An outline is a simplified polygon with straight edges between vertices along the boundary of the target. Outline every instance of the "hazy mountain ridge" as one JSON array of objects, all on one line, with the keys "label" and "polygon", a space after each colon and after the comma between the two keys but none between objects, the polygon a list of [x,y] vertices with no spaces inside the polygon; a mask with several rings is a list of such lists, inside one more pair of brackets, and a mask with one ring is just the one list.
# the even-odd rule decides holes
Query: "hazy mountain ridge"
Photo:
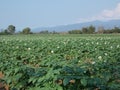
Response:
[{"label": "hazy mountain ridge", "polygon": [[45,30],[47,30],[51,32],[53,31],[60,32],[66,32],[70,30],[81,29],[84,27],[87,27],[91,25],[95,26],[96,30],[97,30],[98,27],[102,26],[107,29],[110,29],[116,27],[114,26],[119,27],[120,27],[120,20],[111,20],[107,21],[96,21],[81,23],[71,24],[67,25],[63,25],[50,27],[42,27],[31,30],[34,32],[39,32]]}]

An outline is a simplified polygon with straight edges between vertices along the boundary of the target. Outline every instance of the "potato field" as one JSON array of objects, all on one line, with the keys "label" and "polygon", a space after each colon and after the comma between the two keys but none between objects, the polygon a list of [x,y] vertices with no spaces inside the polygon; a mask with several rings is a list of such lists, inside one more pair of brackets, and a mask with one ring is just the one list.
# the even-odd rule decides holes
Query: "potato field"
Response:
[{"label": "potato field", "polygon": [[0,83],[5,84],[9,86],[9,90],[120,90],[120,34],[93,34],[79,35],[49,34],[36,34],[30,35],[0,35],[0,71],[4,76],[0,78]]}]

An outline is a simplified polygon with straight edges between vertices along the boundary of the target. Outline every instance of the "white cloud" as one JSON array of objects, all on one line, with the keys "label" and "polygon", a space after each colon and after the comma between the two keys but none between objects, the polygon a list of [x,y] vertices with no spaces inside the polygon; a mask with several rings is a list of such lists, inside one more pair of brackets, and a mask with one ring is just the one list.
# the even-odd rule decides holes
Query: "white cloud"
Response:
[{"label": "white cloud", "polygon": [[120,3],[118,3],[118,4],[114,9],[110,10],[103,10],[102,12],[95,16],[87,18],[79,18],[79,21],[77,22],[85,22],[97,20],[103,21],[115,19],[120,19]]}]

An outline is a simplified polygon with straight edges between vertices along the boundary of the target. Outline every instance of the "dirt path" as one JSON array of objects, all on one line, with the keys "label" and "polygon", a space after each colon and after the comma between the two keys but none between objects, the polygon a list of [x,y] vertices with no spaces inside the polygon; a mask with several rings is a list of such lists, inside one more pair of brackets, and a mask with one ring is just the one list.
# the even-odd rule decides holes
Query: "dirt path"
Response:
[{"label": "dirt path", "polygon": [[[0,90],[9,90],[9,86],[0,82]],[[4,77],[3,73],[1,71],[0,74],[0,79]]]}]

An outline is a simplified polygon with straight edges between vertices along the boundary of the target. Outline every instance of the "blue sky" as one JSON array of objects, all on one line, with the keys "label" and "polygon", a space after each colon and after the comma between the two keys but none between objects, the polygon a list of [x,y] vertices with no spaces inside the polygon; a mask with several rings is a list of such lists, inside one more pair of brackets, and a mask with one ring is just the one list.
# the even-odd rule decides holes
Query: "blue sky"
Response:
[{"label": "blue sky", "polygon": [[20,30],[26,27],[35,28],[40,27],[53,26],[70,24],[84,22],[98,20],[105,20],[116,19],[120,19],[120,0],[0,0],[0,29],[8,28],[7,27],[8,25],[12,25],[11,24],[16,26],[16,28]]}]

